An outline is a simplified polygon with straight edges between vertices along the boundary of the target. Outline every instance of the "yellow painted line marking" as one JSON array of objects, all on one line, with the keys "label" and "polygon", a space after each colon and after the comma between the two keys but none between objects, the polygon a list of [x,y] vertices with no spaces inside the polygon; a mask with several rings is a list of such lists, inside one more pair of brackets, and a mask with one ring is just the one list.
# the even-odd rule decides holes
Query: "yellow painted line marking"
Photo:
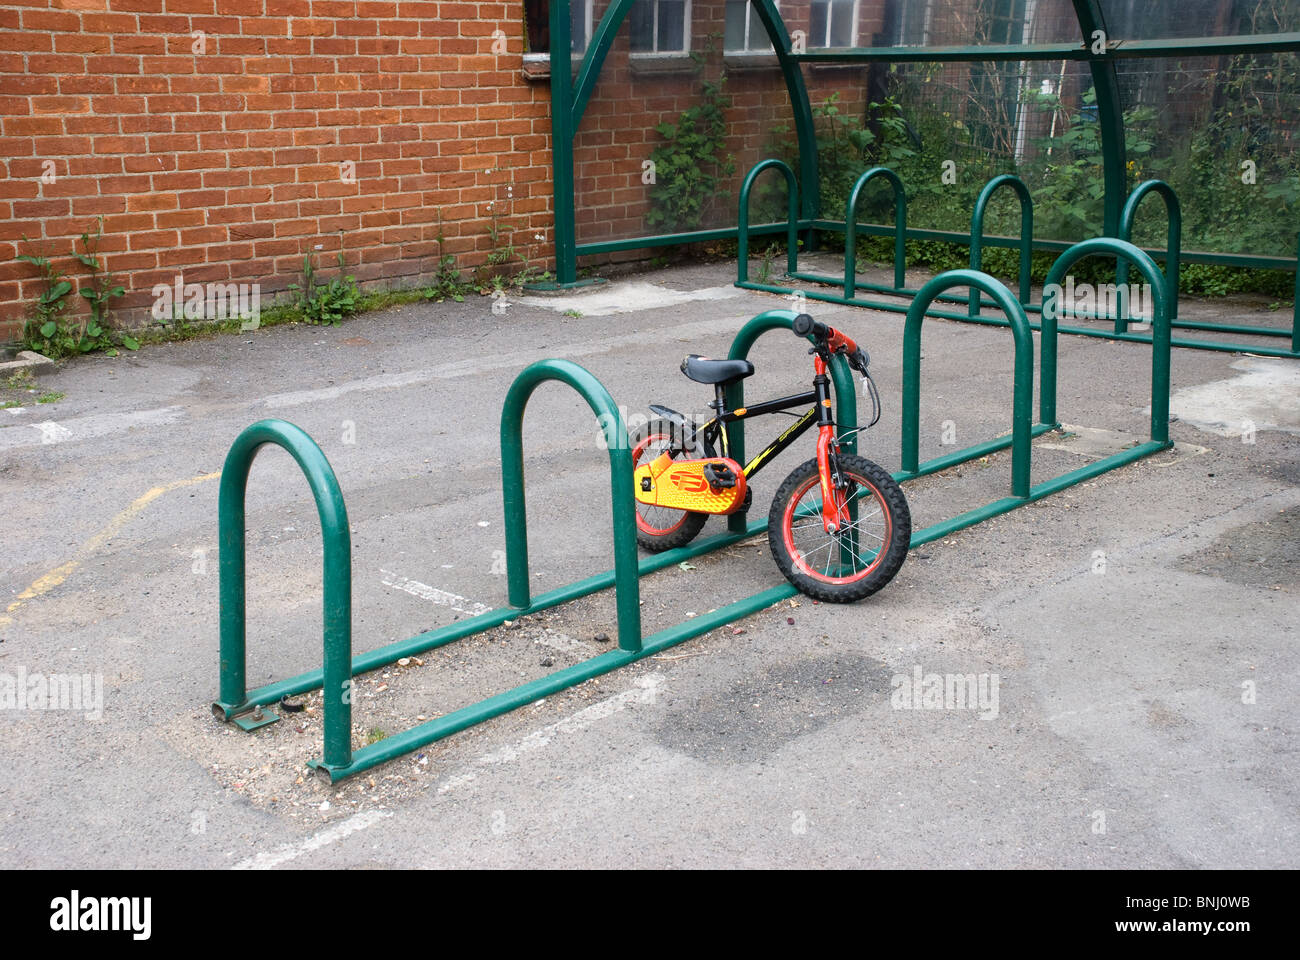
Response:
[{"label": "yellow painted line marking", "polygon": [[[174,481],[162,486],[152,488],[119,513],[101,530],[83,544],[77,551],[73,559],[55,568],[36,580],[6,608],[6,614],[11,614],[29,600],[42,596],[61,584],[90,556],[117,535],[124,526],[137,516],[153,501],[170,491],[220,477],[220,471]],[[12,623],[13,617],[0,615],[0,625]]]}]

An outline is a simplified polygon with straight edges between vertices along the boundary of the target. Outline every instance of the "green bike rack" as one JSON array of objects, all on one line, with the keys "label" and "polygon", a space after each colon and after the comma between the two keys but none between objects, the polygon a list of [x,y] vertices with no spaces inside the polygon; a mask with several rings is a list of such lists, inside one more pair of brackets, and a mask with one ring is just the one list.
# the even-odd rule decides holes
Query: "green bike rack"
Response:
[{"label": "green bike rack", "polygon": [[[324,739],[322,756],[309,763],[333,783],[517,708],[652,655],[796,595],[795,587],[784,582],[652,635],[641,637],[638,577],[762,533],[767,520],[731,515],[727,531],[637,562],[632,465],[625,424],[610,394],[587,370],[566,360],[543,360],[521,371],[506,395],[501,422],[503,504],[506,523],[508,605],[356,656],[352,656],[350,540],[347,515],[338,483],[323,453],[304,431],[284,421],[260,421],[239,434],[227,457],[220,487],[220,681],[213,714],[249,730],[278,719],[264,708],[284,697],[324,689]],[[1029,486],[1030,440],[1055,426],[1056,328],[1054,314],[1044,320],[1042,339],[1041,423],[1032,426],[1032,341],[1022,305],[993,277],[965,269],[939,275],[923,287],[909,312],[905,328],[903,470],[894,475],[902,483],[1012,446],[1012,495],[913,533],[913,548],[1170,446],[1168,439],[1169,332],[1163,276],[1146,254],[1124,241],[1103,239],[1072,246],[1052,269],[1058,279],[1075,260],[1094,254],[1128,257],[1155,289],[1151,441],[1035,486]],[[408,657],[492,629],[509,620],[612,587],[616,589],[619,647],[358,749],[352,749],[351,678]],[[286,448],[306,474],[320,515],[324,548],[323,668],[246,691],[245,529],[244,494],[253,457],[268,442]],[[584,398],[600,422],[609,451],[615,568],[533,597],[529,584],[521,420],[534,389],[548,381],[566,383]],[[933,300],[955,286],[972,286],[990,295],[1007,314],[1016,346],[1012,435],[918,464],[920,324]],[[855,380],[845,358],[836,355],[831,364],[838,429],[847,452],[857,451]],[[734,338],[728,356],[743,359],[764,332],[791,329],[796,312],[776,309],[751,318]],[[731,455],[744,460],[744,420],[727,425]],[[728,403],[743,406],[743,383],[729,386]]]},{"label": "green bike rack", "polygon": [[[1031,484],[1032,438],[1059,427],[1056,411],[1058,329],[1053,305],[1044,303],[1041,342],[1040,423],[1032,425],[1032,328],[1022,306],[998,279],[966,269],[941,273],[923,287],[909,309],[904,330],[904,365],[902,446],[902,469],[894,478],[904,483],[1012,446],[1011,495],[915,532],[910,544],[914,548],[1040,499],[1173,446],[1168,437],[1171,338],[1164,278],[1149,255],[1125,241],[1103,238],[1079,243],[1065,251],[1051,269],[1047,282],[1058,282],[1075,262],[1090,255],[1112,255],[1127,258],[1152,286],[1154,301],[1150,440],[1038,484]],[[972,286],[991,296],[1004,311],[1015,342],[1012,436],[978,444],[957,452],[918,464],[920,331],[932,301],[950,287]]]},{"label": "green bike rack", "polygon": [[351,577],[350,532],[345,504],[333,470],[317,444],[299,427],[280,420],[263,420],[245,429],[234,442],[223,465],[219,494],[220,689],[212,710],[219,719],[233,719],[247,731],[279,719],[259,708],[272,700],[251,698],[246,691],[246,595],[245,500],[247,481],[254,457],[267,444],[279,445],[293,457],[308,479],[318,511],[324,547],[323,588],[323,669],[318,684],[324,691],[324,764],[346,766],[349,757],[351,722]]},{"label": "green bike rack", "polygon": [[799,188],[794,172],[784,161],[770,157],[752,167],[745,177],[740,191],[738,221],[738,283],[748,282],[749,263],[749,202],[753,185],[759,175],[769,169],[781,170],[787,185],[787,275],[794,275],[797,270],[798,231],[800,227],[799,214]]},{"label": "green bike rack", "polygon": [[[1171,445],[1168,440],[1168,412],[1170,388],[1170,367],[1171,327],[1168,311],[1169,298],[1165,278],[1151,257],[1129,242],[1111,238],[1097,238],[1074,245],[1065,251],[1048,271],[1044,290],[1059,286],[1070,267],[1084,258],[1095,255],[1114,256],[1135,265],[1153,291],[1152,334],[1148,341],[1152,344],[1151,437],[1149,445],[1159,450]],[[1045,292],[1042,308],[1041,345],[1042,385],[1040,389],[1041,417],[1044,421],[1055,419],[1058,325],[1059,308]]]},{"label": "green bike rack", "polygon": [[[1158,193],[1164,201],[1168,222],[1165,273],[1169,298],[1168,313],[1171,326],[1192,326],[1211,329],[1221,329],[1213,324],[1177,324],[1179,292],[1179,263],[1181,251],[1182,218],[1181,205],[1174,190],[1165,181],[1149,180],[1137,186],[1128,197],[1122,212],[1119,227],[1119,238],[1130,243],[1138,206],[1148,194]],[[1120,259],[1117,264],[1116,282],[1118,287],[1122,288],[1128,285],[1129,263],[1127,259]],[[1122,311],[1118,311],[1115,320],[1114,333],[1126,333],[1128,328],[1129,317]]]},{"label": "green bike rack", "polygon": [[523,610],[531,607],[528,561],[522,434],[522,424],[526,403],[540,383],[553,380],[569,384],[585,399],[601,424],[610,460],[615,562],[614,577],[616,591],[619,645],[622,650],[635,653],[641,649],[641,636],[632,458],[625,423],[609,392],[584,368],[565,360],[544,360],[533,363],[516,378],[506,396],[502,412],[500,433],[505,518],[508,595],[510,606]]},{"label": "green bike rack", "polygon": [[894,290],[905,289],[905,245],[907,198],[901,178],[887,167],[877,166],[866,171],[856,180],[846,203],[845,232],[845,262],[844,297],[850,298],[854,297],[856,286],[856,255],[857,213],[860,197],[872,180],[882,177],[890,183],[893,190],[895,211],[894,270]]},{"label": "green bike rack", "polygon": [[[1013,175],[1003,174],[989,181],[978,196],[972,215],[971,225],[970,270],[981,272],[983,247],[985,214],[989,202],[999,188],[1010,187],[1018,198],[1021,216],[1019,278],[1019,303],[1028,309],[1031,296],[1033,221],[1033,203],[1028,189],[1021,179]],[[980,316],[981,300],[978,287],[972,286],[969,302],[968,312],[970,317]]]},{"label": "green bike rack", "polygon": [[[349,527],[340,489],[324,454],[303,430],[284,421],[264,420],[244,430],[232,446],[222,475],[219,516],[221,552],[221,645],[219,695],[213,713],[250,731],[279,718],[265,707],[285,698],[324,688],[325,734],[322,757],[309,763],[333,783],[504,713],[652,655],[794,595],[794,587],[783,583],[645,638],[641,636],[638,577],[724,547],[763,531],[764,520],[637,561],[632,464],[625,423],[608,392],[587,370],[566,360],[543,360],[529,366],[514,380],[503,406],[501,426],[503,499],[506,524],[508,605],[353,657],[351,653]],[[615,586],[620,647],[353,751],[351,747],[351,678],[409,657],[491,629],[513,618],[546,609]],[[243,495],[253,455],[264,443],[276,443],[291,453],[307,475],[319,509],[325,546],[325,619],[323,667],[249,691],[245,690],[245,571]],[[597,416],[610,452],[615,568],[536,596],[530,595],[522,446],[522,420],[527,401],[538,386],[553,379],[575,388]],[[791,326],[796,313],[775,311],[752,319],[734,340],[732,354],[744,354],[763,331]],[[857,421],[852,374],[842,357],[832,363],[838,416],[843,424]]]},{"label": "green bike rack", "polygon": [[902,449],[902,480],[918,477],[920,353],[921,324],[927,308],[939,294],[950,288],[969,286],[977,298],[981,291],[990,295],[1006,314],[1014,339],[1013,412],[1012,425],[1013,473],[1012,496],[1024,498],[1029,495],[1033,377],[1033,339],[1024,310],[1000,282],[986,274],[971,270],[953,270],[938,275],[921,288],[906,317],[903,348]]},{"label": "green bike rack", "polygon": [[[901,252],[909,235],[931,235],[934,231],[909,231],[904,225],[906,198],[898,177],[886,168],[873,168],[859,177],[847,206],[845,222],[817,220],[810,225],[817,230],[846,234],[845,274],[837,277],[805,271],[791,271],[792,278],[840,288],[841,292],[833,293],[804,288],[798,291],[805,299],[904,314],[911,310],[910,305],[858,297],[855,291],[866,290],[890,296],[916,299],[920,291],[902,285],[906,259]],[[1174,193],[1160,181],[1149,181],[1136,188],[1119,214],[1125,236],[1130,233],[1139,202],[1150,192],[1160,192],[1170,211],[1170,249],[1164,253],[1171,266],[1168,297],[1170,326],[1227,333],[1291,337],[1291,349],[1235,343],[1171,338],[1171,346],[1222,352],[1248,352],[1263,356],[1300,358],[1300,297],[1296,302],[1291,330],[1275,328],[1176,320],[1178,267],[1184,256],[1174,236],[1181,231],[1181,216]],[[853,212],[861,189],[875,176],[886,176],[895,187],[895,224],[887,229],[870,228],[872,234],[894,235],[894,287],[855,280],[853,265],[856,235],[865,228],[858,226]],[[978,266],[982,260],[984,211],[993,192],[1001,186],[1012,186],[1021,201],[1021,237],[1013,244],[1020,248],[1019,288],[1022,307],[1026,312],[1041,313],[1041,305],[1029,303],[1026,265],[1034,245],[1031,234],[1033,204],[1023,182],[1008,174],[992,179],[981,191],[973,213],[971,235],[959,239],[970,244],[973,265]],[[927,305],[926,316],[987,325],[1008,326],[1006,317],[982,316],[979,309],[1001,305],[997,300],[982,300],[974,290],[964,298],[938,293],[933,302],[967,304],[964,314]],[[1114,330],[1057,325],[1058,333],[1149,344],[1153,336],[1129,332],[1126,319],[1094,316],[1090,319],[1114,320]],[[736,287],[788,296],[796,292],[792,287],[752,281],[742,269]],[[745,244],[749,234],[779,230],[779,225],[751,229],[743,215],[738,235]],[[1040,322],[1030,321],[1031,330],[1040,330]],[[1126,271],[1122,258],[1116,271]],[[1300,292],[1300,269],[1295,283]],[[1296,261],[1300,265],[1300,243]],[[801,220],[800,230],[809,225]]]}]

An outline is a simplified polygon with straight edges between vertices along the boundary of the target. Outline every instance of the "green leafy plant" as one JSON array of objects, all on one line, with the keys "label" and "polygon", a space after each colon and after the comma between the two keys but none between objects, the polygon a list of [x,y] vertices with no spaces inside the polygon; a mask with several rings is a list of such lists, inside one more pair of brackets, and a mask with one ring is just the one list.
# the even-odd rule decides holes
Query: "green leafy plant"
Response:
[{"label": "green leafy plant", "polygon": [[45,287],[33,305],[33,315],[24,326],[22,337],[23,346],[55,359],[102,350],[115,356],[118,343],[131,351],[139,348],[138,340],[125,332],[115,339],[108,320],[110,301],[125,294],[124,286],[115,285],[99,260],[98,248],[102,235],[102,217],[80,235],[81,252],[74,251],[74,258],[89,271],[89,282],[77,290],[88,302],[91,314],[81,320],[65,321],[66,297],[74,286],[53,264],[51,259],[43,255],[20,255],[16,258],[40,269]]},{"label": "green leafy plant", "polygon": [[304,255],[303,262],[304,283],[290,285],[288,289],[298,292],[297,305],[305,322],[314,325],[339,325],[342,320],[357,313],[359,308],[360,292],[353,276],[343,273],[346,267],[344,254],[340,251],[336,257],[340,273],[325,283],[316,282],[316,270],[310,254]]},{"label": "green leafy plant", "polygon": [[500,206],[492,203],[488,228],[488,234],[491,241],[491,249],[485,262],[485,267],[494,273],[499,274],[500,268],[504,267],[517,257],[516,251],[513,242],[513,231],[507,239],[503,223],[503,216]]},{"label": "green leafy plant", "polygon": [[73,285],[53,264],[49,258],[41,255],[19,254],[16,259],[37,267],[41,272],[44,288],[38,296],[32,307],[32,315],[25,325],[23,333],[24,345],[32,344],[36,334],[47,340],[57,332],[60,319],[67,305],[63,298],[73,289]]},{"label": "green leafy plant", "polygon": [[[86,331],[87,336],[97,338],[102,337],[107,340],[106,346],[112,346],[111,338],[107,333],[109,302],[124,295],[124,287],[112,284],[112,279],[98,259],[98,249],[102,236],[103,219],[99,216],[91,228],[81,234],[82,252],[73,254],[90,272],[89,284],[79,288],[78,293],[90,303],[91,318]],[[82,345],[83,352],[96,348]]]},{"label": "green leafy plant", "polygon": [[457,302],[463,302],[466,293],[471,289],[471,285],[457,268],[455,256],[444,251],[445,235],[440,231],[436,238],[438,251],[437,269],[432,282],[425,290],[424,295],[426,299],[440,302],[447,299],[451,299]]},{"label": "green leafy plant", "polygon": [[[834,219],[842,219],[847,201],[855,181],[869,166],[884,165],[896,171],[910,187],[904,168],[905,161],[918,156],[900,105],[893,97],[867,106],[871,121],[844,111],[838,91],[830,94],[812,110],[817,149],[821,215]],[[775,185],[774,177],[759,187],[758,194],[760,216],[765,221],[784,220],[786,215],[784,184]],[[784,160],[798,173],[798,144],[788,124],[773,127],[769,148],[771,154]],[[862,205],[862,212],[875,212],[869,202]]]},{"label": "green leafy plant", "polygon": [[703,81],[700,101],[682,112],[676,122],[662,122],[655,128],[663,141],[651,154],[654,176],[646,222],[649,226],[678,231],[699,229],[715,199],[730,195],[724,184],[735,172],[734,158],[726,150],[727,123],[725,112],[732,102],[723,93],[726,77],[725,72],[715,81]]},{"label": "green leafy plant", "polygon": [[[506,230],[504,205],[493,202],[489,204],[489,221],[487,231],[491,244],[491,248],[484,262],[477,267],[474,274],[474,285],[480,294],[489,294],[530,283],[552,280],[553,274],[530,263],[525,248],[521,250],[515,243],[516,230]],[[535,241],[539,244],[545,239],[540,235],[535,235]]]},{"label": "green leafy plant", "polygon": [[[514,277],[515,283],[520,286],[532,283],[545,283],[553,281],[555,277],[553,272],[531,263],[525,248],[519,255],[524,266]],[[534,255],[545,242],[545,235],[536,232],[533,236],[534,243],[533,247]]]},{"label": "green leafy plant", "polygon": [[760,263],[757,275],[757,282],[764,284],[769,283],[773,275],[773,269],[775,258],[781,251],[780,245],[776,243],[770,243],[762,252],[760,256]]}]

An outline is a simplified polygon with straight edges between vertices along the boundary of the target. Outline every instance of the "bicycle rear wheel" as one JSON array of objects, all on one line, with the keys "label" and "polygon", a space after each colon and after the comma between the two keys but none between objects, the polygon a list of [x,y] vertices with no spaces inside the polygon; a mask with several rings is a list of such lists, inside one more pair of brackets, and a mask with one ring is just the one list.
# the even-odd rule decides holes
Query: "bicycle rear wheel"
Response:
[{"label": "bicycle rear wheel", "polygon": [[[646,504],[637,501],[637,544],[650,551],[657,552],[686,545],[697,536],[707,521],[709,515]],[[700,454],[684,438],[682,428],[666,419],[655,419],[631,432],[633,469],[644,463],[652,461],[667,451],[674,460],[690,459]]]}]

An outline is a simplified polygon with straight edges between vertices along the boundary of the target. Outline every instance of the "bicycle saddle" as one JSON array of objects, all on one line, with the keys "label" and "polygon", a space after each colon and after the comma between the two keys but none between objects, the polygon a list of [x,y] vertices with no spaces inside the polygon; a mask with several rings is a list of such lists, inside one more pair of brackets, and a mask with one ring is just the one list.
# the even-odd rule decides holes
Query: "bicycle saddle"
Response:
[{"label": "bicycle saddle", "polygon": [[688,378],[696,382],[707,384],[724,384],[751,376],[755,371],[753,364],[746,360],[722,360],[690,355],[683,360],[680,369]]}]

